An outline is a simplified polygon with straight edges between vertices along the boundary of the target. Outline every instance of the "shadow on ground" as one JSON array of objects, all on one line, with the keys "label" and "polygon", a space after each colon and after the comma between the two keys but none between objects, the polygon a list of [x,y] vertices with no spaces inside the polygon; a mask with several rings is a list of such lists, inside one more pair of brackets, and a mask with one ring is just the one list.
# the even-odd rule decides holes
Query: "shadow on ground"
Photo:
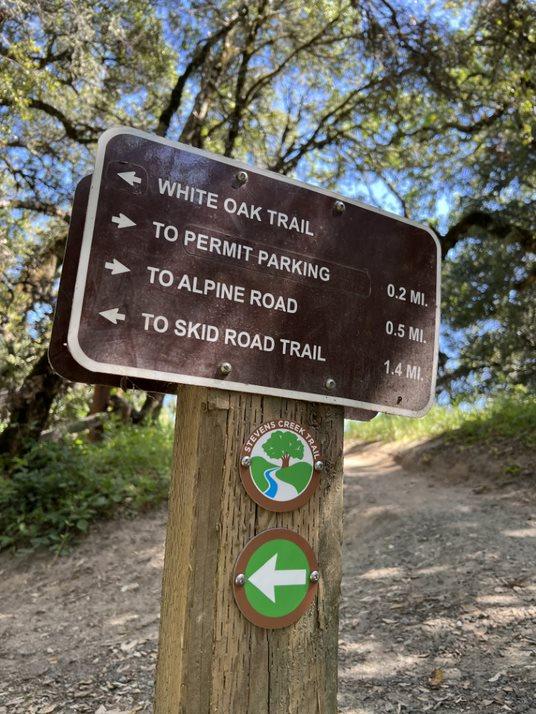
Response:
[{"label": "shadow on ground", "polygon": [[340,654],[340,711],[364,714],[370,712],[536,712],[536,637],[533,626],[536,613],[536,585],[534,562],[536,539],[536,509],[531,494],[479,493],[470,480],[454,486],[436,463],[433,472],[403,470],[396,455],[376,444],[353,448],[346,461],[345,572],[341,613]]},{"label": "shadow on ground", "polygon": [[[536,582],[534,568],[536,538],[536,505],[531,487],[481,489],[487,475],[479,460],[465,466],[471,478],[450,478],[458,467],[449,457],[415,462],[376,443],[351,449],[346,459],[344,577],[341,609],[339,711],[357,714],[412,713],[434,711],[449,713],[536,712]],[[129,521],[110,522],[94,528],[89,537],[69,555],[58,559],[48,556],[14,559],[6,554],[0,556],[0,714],[50,714],[54,712],[150,712],[158,632],[158,613],[166,513],[160,511]]]}]

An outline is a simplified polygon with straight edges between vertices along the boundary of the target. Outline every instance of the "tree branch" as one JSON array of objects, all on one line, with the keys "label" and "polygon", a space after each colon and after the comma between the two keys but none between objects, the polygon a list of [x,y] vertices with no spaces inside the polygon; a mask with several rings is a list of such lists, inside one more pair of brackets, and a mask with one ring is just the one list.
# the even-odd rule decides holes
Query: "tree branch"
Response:
[{"label": "tree branch", "polygon": [[[97,137],[101,130],[97,128],[86,126],[86,131],[90,131],[90,135],[84,135],[83,131],[76,126],[66,115],[66,114],[56,107],[46,102],[39,99],[29,98],[28,103],[29,107],[43,112],[48,115],[58,120],[63,126],[66,136],[80,144],[85,145],[95,143]],[[14,103],[8,99],[4,99],[0,102],[0,106],[6,106],[11,107]]]},{"label": "tree branch", "polygon": [[54,204],[51,204],[36,200],[22,199],[9,199],[0,201],[0,209],[12,209],[27,210],[43,214],[48,216],[60,218],[68,224],[70,220],[70,213],[67,211]]},{"label": "tree branch", "polygon": [[178,77],[169,97],[168,103],[162,111],[160,115],[155,134],[162,136],[166,136],[172,119],[180,106],[184,89],[189,78],[194,72],[203,66],[212,48],[231,31],[238,22],[247,12],[247,7],[243,6],[238,12],[234,14],[227,24],[223,25],[219,30],[208,38],[198,44],[190,61],[182,74]]},{"label": "tree branch", "polygon": [[249,63],[254,53],[254,49],[253,45],[257,35],[262,25],[262,21],[268,0],[261,0],[256,18],[251,25],[247,34],[245,44],[238,69],[234,95],[234,106],[229,118],[229,128],[225,143],[224,155],[229,157],[231,156],[240,130],[240,126],[244,107],[247,106],[247,94],[244,98],[243,93],[246,81]]},{"label": "tree branch", "polygon": [[443,256],[449,251],[461,240],[475,231],[485,232],[499,239],[513,238],[528,250],[534,250],[535,244],[535,236],[528,230],[509,221],[504,219],[499,215],[477,209],[473,209],[463,216],[457,223],[452,226],[442,238]]}]

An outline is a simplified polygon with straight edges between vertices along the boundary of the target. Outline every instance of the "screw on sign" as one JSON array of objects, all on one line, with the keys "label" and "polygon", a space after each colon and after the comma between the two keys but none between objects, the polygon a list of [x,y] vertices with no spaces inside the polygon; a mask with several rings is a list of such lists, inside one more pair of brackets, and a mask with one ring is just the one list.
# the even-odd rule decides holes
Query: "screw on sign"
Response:
[{"label": "screw on sign", "polygon": [[320,576],[314,554],[308,542],[292,530],[281,528],[274,528],[260,533],[249,542],[237,559],[234,574],[234,595],[238,606],[247,619],[261,627],[273,629],[289,626],[301,617],[315,597]]}]

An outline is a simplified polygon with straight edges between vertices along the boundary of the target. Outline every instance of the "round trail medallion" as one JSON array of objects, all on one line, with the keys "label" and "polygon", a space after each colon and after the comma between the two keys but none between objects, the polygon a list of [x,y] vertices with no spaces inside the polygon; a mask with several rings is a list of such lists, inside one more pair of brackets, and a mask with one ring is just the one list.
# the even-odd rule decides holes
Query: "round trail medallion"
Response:
[{"label": "round trail medallion", "polygon": [[233,586],[236,603],[246,618],[259,627],[268,628],[279,628],[289,626],[298,620],[307,609],[315,597],[318,587],[319,574],[315,556],[309,544],[295,532],[285,528],[274,528],[265,531],[251,539],[238,557],[233,574]]},{"label": "round trail medallion", "polygon": [[308,429],[296,422],[286,419],[273,419],[257,427],[250,435],[244,444],[240,456],[240,475],[244,486],[249,496],[257,503],[267,510],[279,512],[295,510],[305,504],[311,497],[318,484],[321,461],[320,450],[314,438]]}]

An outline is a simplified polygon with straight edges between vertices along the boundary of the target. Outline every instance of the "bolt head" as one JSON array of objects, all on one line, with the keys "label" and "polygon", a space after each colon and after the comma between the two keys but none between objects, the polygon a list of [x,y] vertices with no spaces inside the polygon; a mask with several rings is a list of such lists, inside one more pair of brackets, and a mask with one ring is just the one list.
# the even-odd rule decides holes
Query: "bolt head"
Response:
[{"label": "bolt head", "polygon": [[320,577],[319,571],[313,570],[310,574],[309,578],[312,583],[316,583],[319,581]]},{"label": "bolt head", "polygon": [[245,184],[248,180],[248,174],[245,170],[241,170],[237,172],[236,177],[237,181],[242,184]]},{"label": "bolt head", "polygon": [[334,379],[332,378],[327,378],[325,382],[325,386],[327,389],[332,390],[336,387],[336,383]]},{"label": "bolt head", "polygon": [[245,467],[249,467],[251,462],[251,458],[248,456],[243,456],[241,459],[241,465]]},{"label": "bolt head", "polygon": [[322,471],[324,468],[324,462],[320,460],[319,460],[314,463],[314,469],[317,471]]},{"label": "bolt head", "polygon": [[240,573],[236,575],[235,580],[235,584],[238,586],[243,586],[245,583],[245,575],[241,573]]},{"label": "bolt head", "polygon": [[334,202],[334,208],[335,212],[340,214],[344,212],[346,208],[345,204],[342,201],[338,200]]},{"label": "bolt head", "polygon": [[222,362],[220,365],[219,369],[222,375],[229,375],[232,370],[232,365],[228,362]]}]

